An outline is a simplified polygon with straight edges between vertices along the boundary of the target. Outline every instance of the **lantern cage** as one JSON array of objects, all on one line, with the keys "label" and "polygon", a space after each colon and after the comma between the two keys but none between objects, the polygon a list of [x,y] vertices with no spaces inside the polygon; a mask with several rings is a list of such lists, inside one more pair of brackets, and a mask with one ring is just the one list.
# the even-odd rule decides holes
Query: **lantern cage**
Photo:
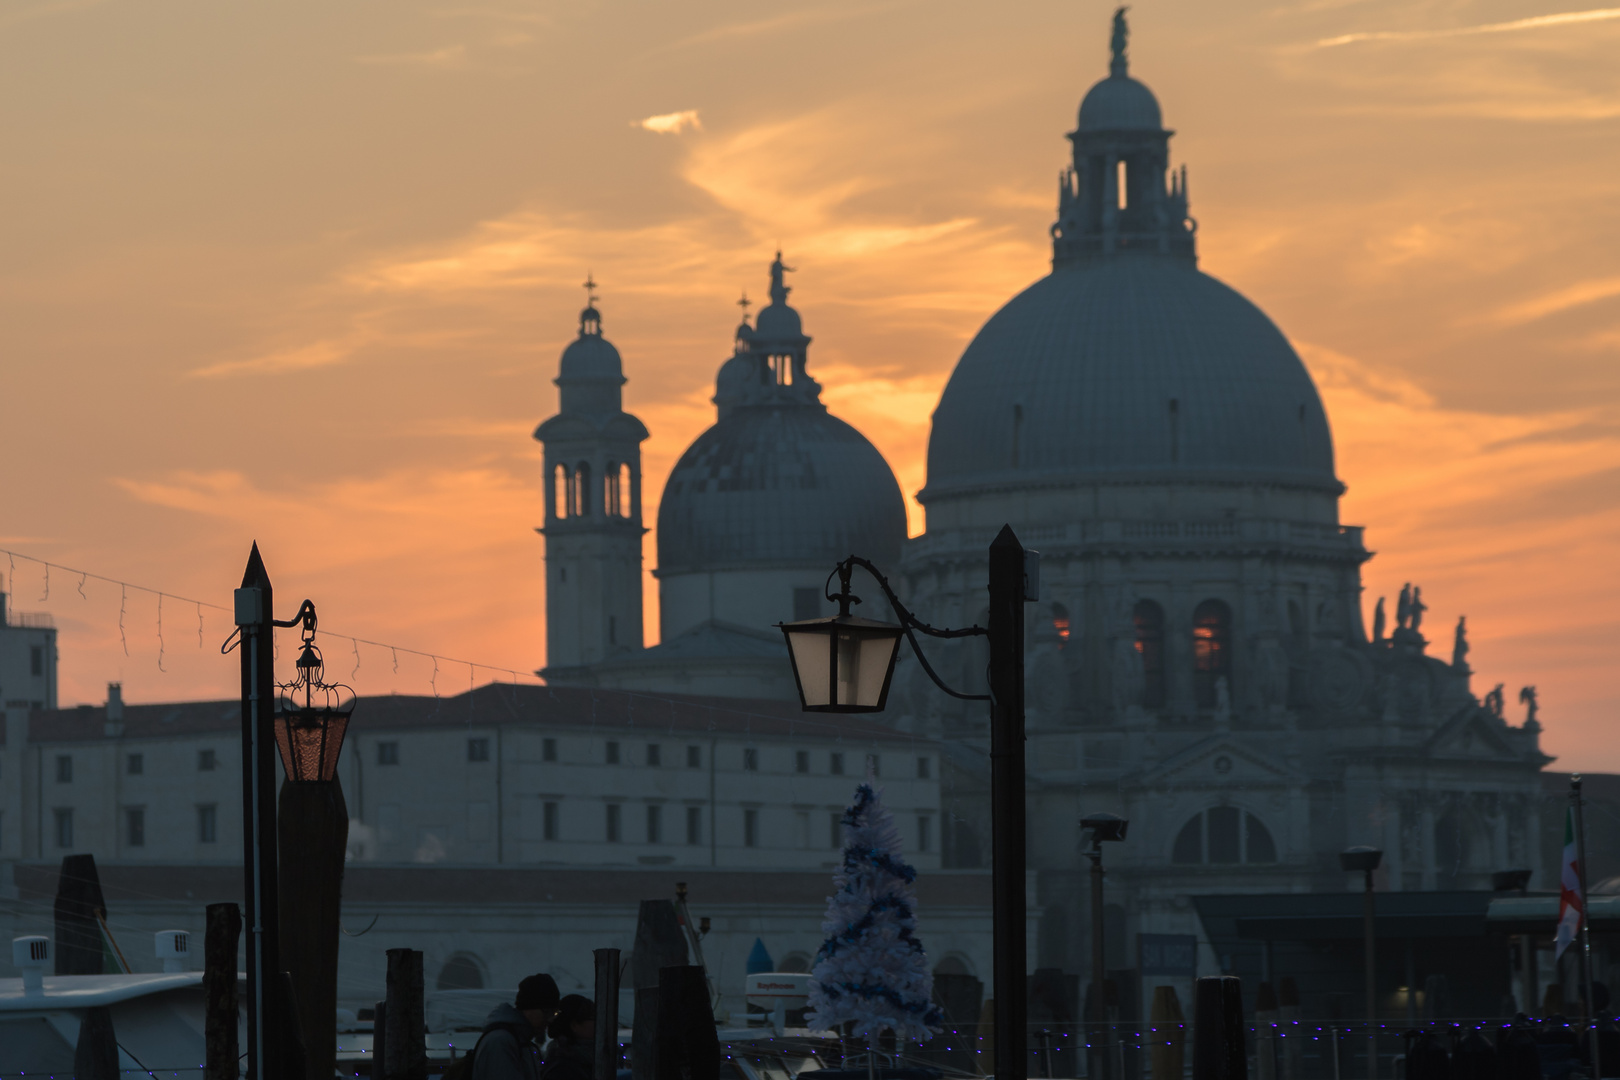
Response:
[{"label": "lantern cage", "polygon": [[319,649],[314,643],[315,619],[313,605],[306,601],[294,623],[302,623],[302,640],[294,681],[277,685],[280,692],[274,723],[274,734],[287,779],[296,782],[334,780],[336,766],[356,699],[352,689],[342,684],[329,684],[324,681],[324,662]]},{"label": "lantern cage", "polygon": [[[987,695],[961,694],[947,686],[934,671],[916,643],[914,630],[940,639],[983,635],[986,631],[976,626],[959,630],[939,630],[917,619],[901,602],[878,569],[865,559],[852,555],[832,570],[824,592],[827,599],[839,604],[839,615],[777,624],[785,636],[802,708],[809,712],[858,713],[879,712],[885,708],[902,637],[909,640],[923,669],[946,694],[965,700],[989,700]],[[901,623],[893,624],[851,615],[850,607],[863,601],[851,592],[851,575],[856,566],[865,569],[876,580]],[[840,592],[831,592],[832,578],[839,578]]]}]

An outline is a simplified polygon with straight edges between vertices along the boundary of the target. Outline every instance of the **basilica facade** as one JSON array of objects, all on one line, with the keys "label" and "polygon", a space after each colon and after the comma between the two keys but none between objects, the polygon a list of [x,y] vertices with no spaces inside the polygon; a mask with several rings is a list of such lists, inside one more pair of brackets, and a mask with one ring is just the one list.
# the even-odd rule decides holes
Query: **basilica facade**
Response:
[{"label": "basilica facade", "polygon": [[[1039,877],[1035,964],[1085,971],[1083,814],[1104,809],[1130,818],[1129,840],[1108,850],[1110,941],[1153,933],[1199,934],[1194,895],[1342,891],[1354,884],[1338,869],[1337,852],[1356,843],[1383,848],[1382,890],[1488,889],[1493,870],[1540,866],[1541,768],[1533,689],[1523,722],[1508,721],[1502,691],[1475,693],[1463,625],[1435,632],[1418,588],[1366,625],[1359,567],[1370,558],[1361,527],[1341,523],[1331,426],[1311,377],[1284,335],[1251,301],[1199,269],[1185,170],[1173,170],[1158,100],[1130,74],[1123,12],[1115,17],[1109,72],[1084,95],[1060,187],[1050,272],[994,313],[963,353],[932,417],[923,534],[909,540],[895,477],[869,442],[822,407],[780,255],[772,266],[772,303],[740,328],[716,383],[717,422],[680,459],[663,493],[657,540],[664,643],[647,650],[628,632],[631,552],[613,544],[640,531],[637,423],[618,410],[619,358],[603,364],[591,415],[570,409],[570,354],[606,348],[592,308],[562,362],[563,411],[536,432],[547,448],[548,680],[570,684],[790,698],[794,686],[773,623],[827,613],[821,590],[828,570],[851,551],[895,569],[897,591],[934,626],[985,624],[987,545],[1005,523],[1041,555],[1041,599],[1026,606],[1030,860]],[[945,697],[910,660],[899,668],[886,719],[898,728],[941,740],[947,865],[988,866],[988,719],[982,707]],[[959,691],[984,692],[983,643],[968,640],[930,645],[933,664]],[[583,503],[566,492],[619,468],[632,499],[615,518],[597,481]],[[597,610],[619,612],[619,634],[604,634]]]}]

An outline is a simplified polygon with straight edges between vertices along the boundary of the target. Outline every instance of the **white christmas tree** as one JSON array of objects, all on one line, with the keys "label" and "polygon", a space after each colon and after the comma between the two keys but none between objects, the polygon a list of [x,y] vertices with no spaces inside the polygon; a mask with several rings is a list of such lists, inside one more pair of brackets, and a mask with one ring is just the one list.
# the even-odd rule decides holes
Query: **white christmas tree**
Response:
[{"label": "white christmas tree", "polygon": [[914,936],[915,924],[913,883],[917,872],[901,858],[901,840],[892,817],[869,779],[857,789],[855,800],[843,815],[844,845],[842,868],[834,875],[835,894],[830,898],[822,929],[827,936],[817,956],[810,984],[808,1021],[815,1026],[829,1030],[854,1021],[854,1032],[871,1036],[888,1029],[899,1039],[922,1042],[938,1031],[945,1018],[932,999],[932,976],[922,944]]}]

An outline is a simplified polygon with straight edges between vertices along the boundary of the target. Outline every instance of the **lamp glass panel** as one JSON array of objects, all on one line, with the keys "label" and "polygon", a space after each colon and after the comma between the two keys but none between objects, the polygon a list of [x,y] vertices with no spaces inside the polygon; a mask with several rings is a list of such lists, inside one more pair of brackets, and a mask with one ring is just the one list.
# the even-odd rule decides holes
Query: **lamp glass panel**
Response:
[{"label": "lamp glass panel", "polygon": [[796,670],[805,707],[824,707],[832,704],[829,653],[833,637],[825,625],[811,630],[787,630],[786,635],[792,655],[792,661]]},{"label": "lamp glass panel", "polygon": [[332,780],[350,716],[341,711],[315,709],[277,715],[274,722],[275,735],[286,776],[294,781]]},{"label": "lamp glass panel", "polygon": [[857,703],[865,707],[875,708],[883,701],[886,683],[891,672],[891,663],[899,642],[899,635],[883,634],[874,634],[865,638],[861,648],[861,670],[856,692]]}]

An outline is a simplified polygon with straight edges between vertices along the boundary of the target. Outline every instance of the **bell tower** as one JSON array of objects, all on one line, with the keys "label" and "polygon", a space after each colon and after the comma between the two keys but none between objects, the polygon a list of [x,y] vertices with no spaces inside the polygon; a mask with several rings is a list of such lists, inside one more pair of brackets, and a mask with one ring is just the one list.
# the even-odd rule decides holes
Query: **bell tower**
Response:
[{"label": "bell tower", "polygon": [[588,304],[581,313],[578,337],[562,353],[558,378],[559,411],[537,427],[533,437],[544,445],[545,526],[538,530],[545,538],[547,628],[547,666],[539,673],[550,682],[590,683],[589,665],[642,649],[642,535],[640,443],[650,434],[638,418],[622,410],[622,386],[626,383],[618,350],[603,336],[593,280],[586,281]]}]

